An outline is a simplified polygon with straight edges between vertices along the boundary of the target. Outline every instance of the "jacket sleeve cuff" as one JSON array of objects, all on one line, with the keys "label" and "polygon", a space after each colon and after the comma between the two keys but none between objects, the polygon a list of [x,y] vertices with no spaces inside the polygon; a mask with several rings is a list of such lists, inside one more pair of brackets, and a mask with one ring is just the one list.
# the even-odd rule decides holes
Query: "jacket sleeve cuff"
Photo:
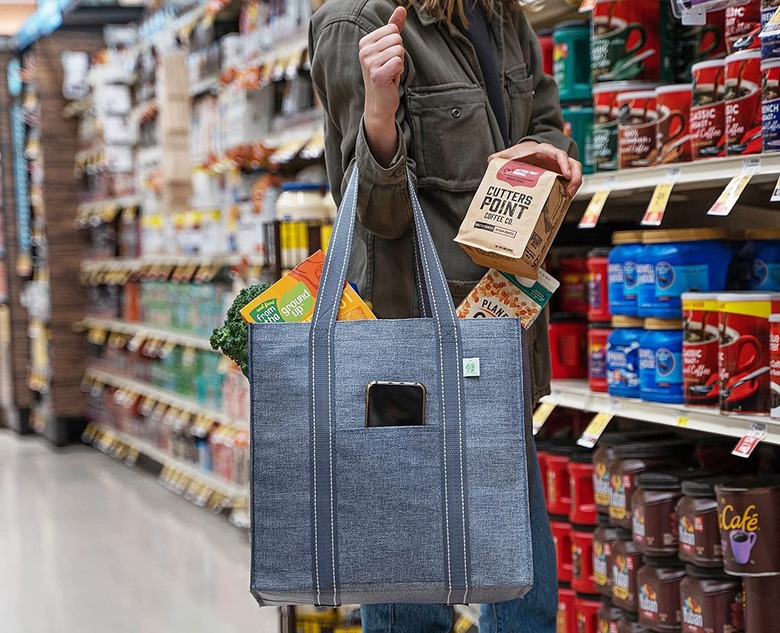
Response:
[{"label": "jacket sleeve cuff", "polygon": [[406,150],[403,133],[397,121],[395,123],[398,140],[397,150],[389,166],[384,168],[377,162],[369,147],[365,134],[363,118],[361,118],[355,149],[356,162],[362,178],[370,181],[379,186],[406,184]]}]

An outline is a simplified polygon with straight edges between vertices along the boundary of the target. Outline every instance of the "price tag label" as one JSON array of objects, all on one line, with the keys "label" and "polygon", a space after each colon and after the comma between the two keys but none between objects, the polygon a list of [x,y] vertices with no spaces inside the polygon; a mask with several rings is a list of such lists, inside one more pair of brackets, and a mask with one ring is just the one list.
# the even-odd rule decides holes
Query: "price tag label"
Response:
[{"label": "price tag label", "polygon": [[88,331],[87,339],[89,343],[99,346],[104,344],[106,341],[108,336],[108,332],[104,329],[100,328],[93,328]]},{"label": "price tag label", "polygon": [[130,352],[135,353],[139,351],[145,340],[146,336],[144,333],[139,332],[133,336],[127,344],[127,348]]},{"label": "price tag label", "polygon": [[745,188],[746,188],[753,176],[759,172],[760,168],[760,158],[750,158],[743,161],[743,167],[739,175],[734,176],[720,195],[708,212],[708,215],[719,216],[727,216],[736,204]]},{"label": "price tag label", "polygon": [[578,226],[580,229],[591,228],[595,228],[597,224],[604,206],[610,193],[610,190],[603,190],[595,193],[591,199],[582,217]]},{"label": "price tag label", "polygon": [[671,194],[674,184],[679,180],[681,172],[679,168],[672,168],[667,171],[665,182],[660,183],[656,186],[643,218],[641,224],[645,226],[660,226],[662,222]]},{"label": "price tag label", "polygon": [[780,178],[779,178],[774,188],[771,198],[771,202],[780,202]]},{"label": "price tag label", "polygon": [[597,0],[583,0],[579,8],[579,12],[589,12],[593,10],[597,4]]},{"label": "price tag label", "polygon": [[762,30],[759,35],[759,38],[765,38],[780,33],[780,8],[778,8],[767,23],[764,26]]},{"label": "price tag label", "polygon": [[533,435],[535,436],[543,426],[553,411],[556,407],[556,404],[552,403],[540,403],[533,414]]},{"label": "price tag label", "polygon": [[678,415],[677,425],[681,427],[687,427],[688,423],[688,419],[685,415],[680,415],[679,417]]},{"label": "price tag label", "polygon": [[608,412],[602,412],[595,415],[584,432],[582,436],[578,439],[577,444],[587,448],[593,448],[600,437],[614,416],[614,413]]},{"label": "price tag label", "polygon": [[756,422],[752,425],[750,430],[747,435],[743,436],[739,441],[731,453],[737,457],[749,458],[752,453],[761,441],[767,437],[767,427],[765,423]]}]

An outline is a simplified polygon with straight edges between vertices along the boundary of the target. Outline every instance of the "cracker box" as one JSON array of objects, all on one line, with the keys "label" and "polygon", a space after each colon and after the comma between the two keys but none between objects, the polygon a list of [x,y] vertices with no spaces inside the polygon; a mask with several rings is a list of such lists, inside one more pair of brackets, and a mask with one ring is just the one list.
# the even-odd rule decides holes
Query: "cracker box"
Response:
[{"label": "cracker box", "polygon": [[524,328],[530,328],[559,286],[559,282],[543,270],[539,270],[538,279],[534,280],[502,273],[491,268],[456,310],[459,318],[507,317],[519,317]]},{"label": "cracker box", "polygon": [[541,265],[563,221],[572,199],[566,192],[570,182],[560,175],[529,164],[507,159],[493,159],[468,210],[455,240],[469,255],[475,263],[526,278],[536,279]]},{"label": "cracker box", "polygon": [[[307,322],[312,318],[316,297],[325,259],[324,253],[320,250],[309,257],[243,308],[241,314],[247,323]],[[350,285],[346,283],[336,319],[341,320],[359,320],[377,318]]]}]

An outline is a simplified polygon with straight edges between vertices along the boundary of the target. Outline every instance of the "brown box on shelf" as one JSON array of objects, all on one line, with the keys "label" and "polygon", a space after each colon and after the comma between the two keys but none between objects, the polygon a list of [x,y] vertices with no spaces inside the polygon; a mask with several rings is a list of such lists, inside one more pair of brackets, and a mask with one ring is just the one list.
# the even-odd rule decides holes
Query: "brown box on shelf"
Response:
[{"label": "brown box on shelf", "polygon": [[162,192],[162,209],[163,213],[169,213],[191,209],[192,186],[190,182],[182,183],[168,183],[163,185]]},{"label": "brown box on shelf", "polygon": [[191,114],[189,99],[179,98],[172,98],[160,101],[159,118],[159,126],[160,138],[164,141],[166,137],[175,136],[173,137],[183,136],[187,138],[189,134],[189,126]]},{"label": "brown box on shelf", "polygon": [[160,103],[172,98],[189,98],[188,73],[187,67],[186,54],[182,51],[177,51],[165,55],[161,57],[157,68],[156,85],[156,93]]},{"label": "brown box on shelf", "polygon": [[165,140],[162,144],[162,156],[160,165],[162,181],[164,185],[168,183],[190,183],[192,178],[192,163],[190,155],[188,139],[184,138],[170,139]]}]

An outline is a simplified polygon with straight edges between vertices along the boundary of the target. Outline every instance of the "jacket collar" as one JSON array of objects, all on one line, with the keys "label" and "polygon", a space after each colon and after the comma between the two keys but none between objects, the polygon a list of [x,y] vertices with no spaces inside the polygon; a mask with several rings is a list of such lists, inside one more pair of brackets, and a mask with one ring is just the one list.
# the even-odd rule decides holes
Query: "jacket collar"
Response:
[{"label": "jacket collar", "polygon": [[[417,7],[413,2],[410,6],[414,9],[417,14],[421,24],[424,26],[428,26],[438,21],[435,17],[421,7]],[[496,11],[497,15],[493,18],[500,22],[503,18],[503,12],[504,8],[503,4],[500,0],[496,2]]]}]

